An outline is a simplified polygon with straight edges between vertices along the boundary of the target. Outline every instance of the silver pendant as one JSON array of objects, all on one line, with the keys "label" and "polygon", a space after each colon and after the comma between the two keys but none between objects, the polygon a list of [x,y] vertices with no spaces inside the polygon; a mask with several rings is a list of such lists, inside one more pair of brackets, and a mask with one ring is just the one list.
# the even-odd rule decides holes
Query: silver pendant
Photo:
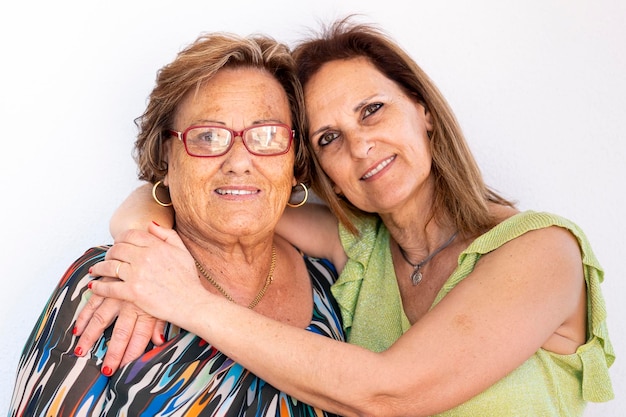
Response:
[{"label": "silver pendant", "polygon": [[417,265],[411,275],[411,280],[413,285],[416,286],[420,284],[423,278],[422,274],[420,270],[420,265]]}]

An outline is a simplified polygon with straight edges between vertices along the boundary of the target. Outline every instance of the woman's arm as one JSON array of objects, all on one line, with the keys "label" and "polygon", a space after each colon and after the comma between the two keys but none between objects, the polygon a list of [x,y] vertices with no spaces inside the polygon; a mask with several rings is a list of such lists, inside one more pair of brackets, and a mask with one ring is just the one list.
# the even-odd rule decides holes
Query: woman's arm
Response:
[{"label": "woman's arm", "polygon": [[[143,354],[150,340],[157,346],[165,341],[163,336],[165,324],[164,320],[157,320],[134,305],[115,298],[106,298],[93,295],[78,315],[73,332],[80,337],[78,345],[84,352],[91,348],[101,335],[103,331],[115,321],[114,329],[107,353],[102,364],[103,372],[115,372],[118,368]],[[308,255],[329,259],[340,272],[347,259],[339,240],[337,220],[324,204],[307,204],[298,208],[287,208],[277,227],[277,232]],[[150,224],[155,223],[170,229],[174,223],[174,214],[172,208],[165,208],[157,204],[152,197],[152,189],[150,184],[145,184],[133,191],[115,212],[110,223],[110,230],[113,237],[118,237],[125,231],[133,229],[146,230]]]},{"label": "woman's arm", "polygon": [[124,231],[131,229],[147,230],[149,224],[154,222],[167,228],[172,228],[174,224],[174,210],[170,207],[165,207],[161,206],[155,202],[152,196],[152,184],[146,183],[135,189],[121,204],[114,213],[109,224],[109,228],[111,235],[114,239]]},{"label": "woman's arm", "polygon": [[347,256],[341,244],[337,219],[331,212],[326,205],[315,203],[309,203],[297,208],[287,207],[276,226],[276,233],[308,255],[330,260],[338,271],[342,270],[347,260]]},{"label": "woman's arm", "polygon": [[[276,232],[308,255],[330,260],[338,270],[342,269],[347,259],[339,239],[337,219],[324,204],[310,203],[297,208],[287,207],[276,228]],[[131,229],[147,230],[149,223],[155,223],[166,228],[172,228],[174,223],[174,210],[170,207],[162,207],[155,202],[152,196],[152,184],[144,184],[133,191],[123,202],[113,215],[110,222],[110,233],[115,238],[125,231]]]},{"label": "woman's arm", "polygon": [[[385,352],[374,353],[352,345],[331,340],[269,319],[212,294],[199,296],[200,288],[192,260],[173,231],[151,226],[150,234],[127,234],[122,244],[117,244],[110,250],[106,261],[96,265],[93,270],[99,275],[110,275],[119,262],[123,262],[119,282],[93,282],[93,291],[101,296],[125,298],[154,315],[166,319],[197,334],[271,384],[303,401],[343,415],[430,415],[453,407],[480,393],[519,366],[541,347],[566,322],[586,307],[580,301],[585,287],[578,244],[569,232],[555,227],[529,232],[482,257],[472,273]],[[162,274],[162,265],[175,265],[176,274]],[[159,261],[146,263],[147,258]]]}]

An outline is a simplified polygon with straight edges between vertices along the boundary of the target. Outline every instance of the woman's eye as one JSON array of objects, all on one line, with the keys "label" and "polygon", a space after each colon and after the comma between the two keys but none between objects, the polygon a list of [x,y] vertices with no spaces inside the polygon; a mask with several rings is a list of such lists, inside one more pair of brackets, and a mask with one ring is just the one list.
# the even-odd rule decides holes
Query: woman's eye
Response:
[{"label": "woman's eye", "polygon": [[208,142],[210,143],[215,141],[216,140],[216,136],[214,132],[205,132],[198,136],[198,140],[204,142]]},{"label": "woman's eye", "polygon": [[326,132],[319,137],[318,142],[319,146],[322,147],[327,145],[334,141],[339,135],[337,133],[333,132]]},{"label": "woman's eye", "polygon": [[363,117],[366,118],[368,117],[372,114],[377,112],[383,105],[382,103],[373,103],[364,107],[363,113]]}]

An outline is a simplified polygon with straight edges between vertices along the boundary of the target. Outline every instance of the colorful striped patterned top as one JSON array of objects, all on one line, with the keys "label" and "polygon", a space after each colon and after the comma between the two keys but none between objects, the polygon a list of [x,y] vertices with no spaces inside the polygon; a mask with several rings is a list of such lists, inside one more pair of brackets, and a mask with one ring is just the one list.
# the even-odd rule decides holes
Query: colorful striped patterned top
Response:
[{"label": "colorful striped patterned top", "polygon": [[[92,278],[88,274],[89,267],[103,259],[108,247],[97,247],[89,250],[70,267],[49,300],[24,348],[20,361],[9,416],[16,416],[293,416],[332,416],[296,400],[263,381],[195,335],[168,324],[166,330],[166,343],[158,347],[149,346],[144,355],[123,367],[109,379],[100,373],[100,369],[112,328],[108,329],[91,351],[83,357],[72,355],[78,338],[71,333],[78,313],[90,294],[87,285]],[[311,323],[306,330],[338,340],[345,340],[337,307],[330,294],[330,285],[337,278],[334,268],[327,261],[303,257],[312,282],[314,305]]]}]

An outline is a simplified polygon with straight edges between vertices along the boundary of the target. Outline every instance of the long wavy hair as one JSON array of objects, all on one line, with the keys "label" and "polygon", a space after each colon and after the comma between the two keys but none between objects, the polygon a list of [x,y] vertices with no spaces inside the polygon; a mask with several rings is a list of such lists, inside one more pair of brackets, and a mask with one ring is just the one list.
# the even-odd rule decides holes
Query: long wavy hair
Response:
[{"label": "long wavy hair", "polygon": [[[302,41],[294,48],[293,54],[298,67],[298,75],[303,87],[324,64],[330,61],[365,57],[383,74],[402,88],[409,97],[413,97],[430,112],[434,126],[430,136],[430,145],[433,159],[431,171],[435,185],[432,213],[436,222],[451,222],[462,235],[471,236],[481,233],[493,227],[497,222],[488,209],[488,202],[514,207],[513,203],[502,197],[486,185],[476,162],[467,144],[458,122],[446,100],[428,76],[406,52],[386,34],[373,25],[353,23],[351,15],[322,28],[320,33]],[[312,187],[316,194],[326,202],[342,224],[353,233],[358,232],[351,220],[352,216],[366,214],[343,197],[338,197],[333,190],[333,182],[322,169],[309,140],[306,140],[309,151],[313,158]]]}]

